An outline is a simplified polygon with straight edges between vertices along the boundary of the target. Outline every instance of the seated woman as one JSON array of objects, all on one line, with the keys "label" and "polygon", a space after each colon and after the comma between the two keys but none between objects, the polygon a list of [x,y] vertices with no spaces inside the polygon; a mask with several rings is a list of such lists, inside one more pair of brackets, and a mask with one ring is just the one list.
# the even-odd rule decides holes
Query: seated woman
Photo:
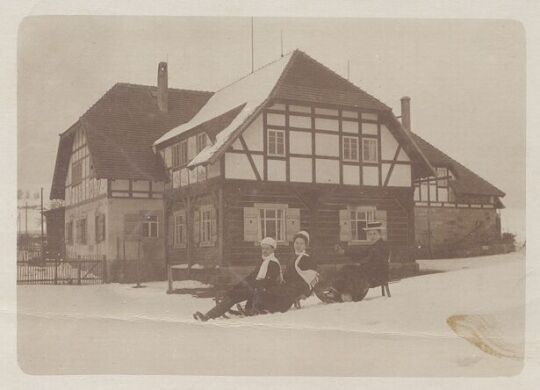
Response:
[{"label": "seated woman", "polygon": [[261,302],[262,307],[271,312],[285,312],[300,298],[309,296],[319,280],[319,275],[317,271],[317,267],[315,263],[306,252],[306,248],[309,244],[309,234],[305,231],[300,231],[294,237],[294,244],[295,255],[294,260],[287,267],[283,277],[284,283],[280,286],[271,288],[265,291],[262,297]]},{"label": "seated woman", "polygon": [[255,297],[260,295],[260,291],[271,288],[280,284],[283,280],[282,270],[279,261],[274,255],[274,251],[276,247],[276,242],[273,238],[267,237],[261,241],[262,262],[243,280],[234,286],[226,294],[222,301],[205,314],[198,311],[192,315],[197,320],[206,321],[209,319],[217,318],[223,315],[235,304],[245,301],[252,302]]}]

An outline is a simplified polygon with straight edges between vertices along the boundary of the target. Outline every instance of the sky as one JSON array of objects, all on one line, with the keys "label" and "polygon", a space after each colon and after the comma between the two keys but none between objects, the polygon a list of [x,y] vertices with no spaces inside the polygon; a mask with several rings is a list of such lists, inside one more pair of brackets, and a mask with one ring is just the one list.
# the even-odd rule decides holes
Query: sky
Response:
[{"label": "sky", "polygon": [[[505,192],[503,216],[503,231],[512,231],[525,238],[525,103],[526,85],[524,32],[520,23],[503,20],[445,20],[326,18],[254,18],[253,55],[255,69],[280,57],[280,37],[282,32],[284,53],[299,48],[343,76],[347,76],[347,63],[350,63],[350,81],[393,108],[395,114],[399,116],[401,96],[411,96],[412,130]],[[40,16],[25,18],[19,27],[18,46],[18,188],[36,191],[42,185],[49,194],[60,133],[72,124],[116,82],[156,85],[158,61],[169,62],[169,87],[214,91],[251,72],[251,18],[171,17],[70,17]]]}]

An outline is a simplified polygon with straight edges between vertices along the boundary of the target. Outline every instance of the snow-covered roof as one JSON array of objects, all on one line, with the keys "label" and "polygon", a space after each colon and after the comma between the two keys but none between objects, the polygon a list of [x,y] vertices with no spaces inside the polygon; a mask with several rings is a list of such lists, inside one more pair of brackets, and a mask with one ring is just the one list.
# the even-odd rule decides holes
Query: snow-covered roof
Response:
[{"label": "snow-covered roof", "polygon": [[394,130],[407,146],[407,151],[413,154],[420,163],[415,171],[415,177],[432,176],[434,172],[428,161],[392,113],[389,107],[351,82],[299,50],[295,50],[281,58],[258,69],[254,72],[217,91],[191,120],[170,130],[154,142],[154,147],[164,147],[191,133],[206,132],[213,142],[198,153],[188,165],[189,168],[214,163],[234,140],[256,117],[265,105],[271,100],[300,101],[317,105],[344,106],[377,112],[391,117]]},{"label": "snow-covered roof", "polygon": [[217,91],[201,109],[190,121],[171,130],[158,139],[153,145],[157,145],[180,135],[238,107],[244,105],[234,119],[222,130],[216,136],[215,142],[204,149],[190,162],[189,166],[194,166],[204,163],[230,139],[235,130],[243,124],[269,96],[293,54],[289,53],[283,57],[258,69],[254,72]]}]

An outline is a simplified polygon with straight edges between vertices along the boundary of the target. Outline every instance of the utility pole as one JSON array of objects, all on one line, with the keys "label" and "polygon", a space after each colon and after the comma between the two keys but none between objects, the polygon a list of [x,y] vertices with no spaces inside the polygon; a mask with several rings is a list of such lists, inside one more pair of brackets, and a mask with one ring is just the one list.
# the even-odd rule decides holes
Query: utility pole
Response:
[{"label": "utility pole", "polygon": [[281,52],[281,57],[285,56],[284,55],[283,50],[283,30],[280,31],[280,36]]},{"label": "utility pole", "polygon": [[253,26],[253,17],[251,17],[251,73],[255,72],[254,71],[254,45]]},{"label": "utility pole", "polygon": [[44,246],[44,219],[43,211],[44,213],[43,206],[43,187],[41,187],[40,192],[41,220],[41,253],[43,258],[43,256],[45,251]]}]

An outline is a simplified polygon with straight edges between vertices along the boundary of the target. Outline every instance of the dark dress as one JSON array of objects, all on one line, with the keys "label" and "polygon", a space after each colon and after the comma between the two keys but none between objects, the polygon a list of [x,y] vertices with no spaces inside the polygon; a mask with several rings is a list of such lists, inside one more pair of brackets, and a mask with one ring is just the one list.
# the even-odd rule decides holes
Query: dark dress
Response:
[{"label": "dark dress", "polygon": [[[308,297],[311,293],[311,288],[298,273],[295,267],[295,263],[297,256],[295,255],[293,259],[287,264],[285,272],[283,276],[284,283],[266,290],[261,300],[263,308],[270,312],[284,312],[288,310],[299,297],[304,296]],[[317,266],[315,262],[308,254],[304,253],[298,263],[299,270],[310,270],[317,271]]]},{"label": "dark dress", "polygon": [[280,265],[274,261],[270,261],[267,270],[265,278],[258,280],[256,278],[259,272],[262,263],[240,282],[235,285],[229,290],[218,304],[205,315],[209,318],[218,318],[224,314],[235,304],[245,301],[249,301],[249,306],[258,305],[258,298],[261,294],[261,292],[278,285],[280,281]]},{"label": "dark dress", "polygon": [[356,282],[365,276],[368,277],[370,287],[374,287],[382,284],[388,281],[389,268],[388,259],[390,249],[388,243],[382,239],[379,240],[372,244],[364,255],[353,250],[347,249],[344,253],[355,263],[345,265],[339,270],[332,285],[336,290],[342,293],[351,293],[354,297],[356,288]]}]

